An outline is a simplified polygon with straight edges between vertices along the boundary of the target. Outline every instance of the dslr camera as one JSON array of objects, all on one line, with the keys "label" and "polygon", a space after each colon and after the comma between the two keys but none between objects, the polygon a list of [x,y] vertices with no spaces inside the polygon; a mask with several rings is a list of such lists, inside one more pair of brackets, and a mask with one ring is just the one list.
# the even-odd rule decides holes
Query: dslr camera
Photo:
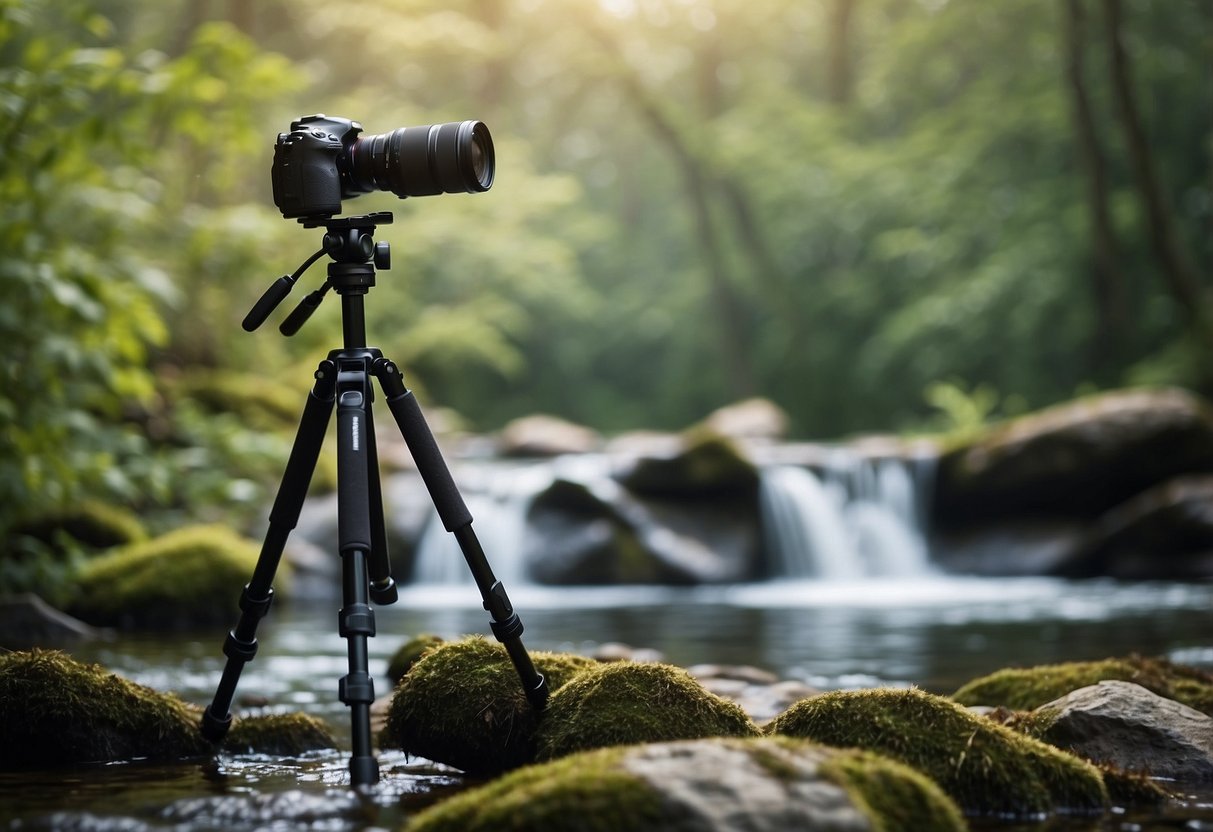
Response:
[{"label": "dslr camera", "polygon": [[278,134],[271,173],[274,201],[285,219],[296,218],[301,222],[322,221],[341,213],[341,201],[376,190],[389,191],[401,198],[449,193],[475,193],[487,191],[494,181],[495,159],[492,138],[485,124],[476,120],[400,128],[387,133],[361,136],[362,124],[348,119],[319,114],[301,117],[292,123],[290,132]]}]

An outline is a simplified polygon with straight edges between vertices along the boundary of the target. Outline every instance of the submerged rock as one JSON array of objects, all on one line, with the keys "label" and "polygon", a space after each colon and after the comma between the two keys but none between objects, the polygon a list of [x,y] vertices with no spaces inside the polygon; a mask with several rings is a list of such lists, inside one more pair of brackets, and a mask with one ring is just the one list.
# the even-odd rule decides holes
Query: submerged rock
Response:
[{"label": "submerged rock", "polygon": [[523,768],[487,785],[449,799],[413,817],[407,832],[487,832],[506,828],[519,832],[615,832],[619,830],[670,829],[710,832],[743,829],[753,832],[785,832],[792,829],[843,832],[959,832],[966,827],[955,805],[926,777],[890,760],[861,752],[822,748],[807,743],[771,738],[698,740],[613,748],[577,754],[554,762]]},{"label": "submerged rock", "polygon": [[282,756],[297,756],[306,752],[336,747],[336,741],[327,726],[318,718],[299,712],[251,716],[236,719],[222,742],[223,750],[235,753],[251,753]]},{"label": "submerged rock", "polygon": [[[125,547],[86,563],[79,576],[75,600],[69,606],[69,612],[91,624],[127,627],[178,627],[227,622],[238,614],[239,591],[249,579],[258,558],[259,546],[222,525],[187,527],[153,539]],[[280,568],[276,589],[285,583],[285,569]]]},{"label": "submerged rock", "polygon": [[198,732],[199,711],[176,697],[130,682],[97,665],[83,664],[60,652],[38,650],[0,655],[0,769],[24,769],[141,758],[167,760],[211,754],[213,748]]},{"label": "submerged rock", "polygon": [[611,746],[711,737],[742,737],[759,735],[760,731],[738,705],[708,692],[686,671],[669,665],[652,663],[611,662],[581,671],[552,695],[537,730],[537,760],[548,760],[581,751]]},{"label": "submerged rock", "polygon": [[[476,635],[459,641],[444,644],[425,654],[401,680],[393,695],[384,730],[380,733],[380,745],[405,751],[476,774],[496,774],[534,761],[535,731],[539,716],[527,701],[516,672],[503,646]],[[544,675],[551,691],[556,692],[579,670],[597,664],[592,660],[581,656],[533,651],[530,655],[538,671]]]},{"label": "submerged rock", "polygon": [[952,699],[963,705],[1001,706],[1015,710],[1032,710],[1059,698],[1072,691],[1110,680],[1133,682],[1163,697],[1177,701],[1213,717],[1213,675],[1192,667],[1156,658],[1131,656],[1124,658],[1111,658],[1099,661],[1065,663],[1024,668],[1008,668],[968,682],[953,694]]},{"label": "submerged rock", "polygon": [[1078,689],[1037,709],[1015,726],[1053,745],[1070,751],[1092,761],[1109,764],[1119,769],[1184,783],[1213,782],[1213,718],[1194,709],[1157,695],[1134,683],[1118,681],[1103,681],[1095,685]]},{"label": "submerged rock", "polygon": [[1100,772],[1088,762],[970,712],[950,700],[917,690],[874,689],[826,693],[800,702],[769,724],[768,733],[809,739],[829,745],[865,749],[890,756],[930,776],[966,813],[1022,817],[1053,812],[1100,812],[1109,800]]}]

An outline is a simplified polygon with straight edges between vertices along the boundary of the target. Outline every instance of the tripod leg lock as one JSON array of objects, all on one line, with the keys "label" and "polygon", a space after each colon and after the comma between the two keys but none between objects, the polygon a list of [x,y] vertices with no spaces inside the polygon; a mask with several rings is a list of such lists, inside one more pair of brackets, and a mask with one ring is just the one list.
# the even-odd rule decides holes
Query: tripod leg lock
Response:
[{"label": "tripod leg lock", "polygon": [[368,604],[354,603],[342,608],[339,615],[339,633],[342,638],[347,638],[351,636],[365,636],[370,637],[376,635],[376,629],[373,609]]},{"label": "tripod leg lock", "polygon": [[223,739],[229,729],[232,722],[232,716],[229,712],[222,718],[215,716],[209,707],[203,713],[200,729],[203,736],[212,743],[217,743]]},{"label": "tripod leg lock", "polygon": [[250,586],[246,585],[243,589],[239,603],[239,609],[258,620],[266,616],[272,604],[274,593],[273,587],[269,588],[264,598],[253,598],[250,592]]},{"label": "tripod leg lock", "polygon": [[248,641],[240,640],[235,631],[229,631],[223,646],[223,652],[226,657],[245,663],[251,662],[256,656],[258,649],[258,643],[255,637]]},{"label": "tripod leg lock", "polygon": [[512,614],[504,621],[500,621],[494,620],[490,622],[491,629],[498,641],[504,643],[520,637],[524,630],[522,622],[517,614]]},{"label": "tripod leg lock", "polygon": [[346,705],[361,704],[371,705],[375,699],[373,679],[368,672],[353,672],[339,680],[339,700]]}]

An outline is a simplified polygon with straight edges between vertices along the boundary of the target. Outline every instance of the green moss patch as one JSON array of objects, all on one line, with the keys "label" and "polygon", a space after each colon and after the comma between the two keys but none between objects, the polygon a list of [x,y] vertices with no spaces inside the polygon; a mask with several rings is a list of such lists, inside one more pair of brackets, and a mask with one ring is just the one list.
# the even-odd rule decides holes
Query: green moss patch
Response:
[{"label": "green moss patch", "polygon": [[968,828],[958,807],[935,782],[915,769],[878,754],[855,749],[840,752],[823,763],[820,769],[822,776],[843,787],[872,822],[876,832],[962,832]]},{"label": "green moss patch", "polygon": [[1155,658],[1132,656],[1125,658],[1112,658],[1100,661],[1053,664],[1020,669],[1004,669],[969,682],[951,697],[962,705],[979,705],[1002,706],[1016,710],[1033,710],[1078,689],[1109,680],[1133,682],[1159,695],[1185,704],[1213,717],[1213,675],[1194,668]]},{"label": "green moss patch", "polygon": [[95,500],[85,500],[76,505],[35,517],[17,525],[12,531],[12,535],[28,536],[47,544],[55,545],[59,535],[64,534],[90,549],[104,549],[141,541],[147,539],[147,532],[138,516],[126,508]]},{"label": "green moss patch", "polygon": [[240,718],[234,722],[223,741],[224,750],[235,753],[252,753],[282,756],[297,756],[308,751],[335,748],[336,742],[326,725],[315,717],[297,712],[292,713],[263,715]]},{"label": "green moss patch", "polygon": [[96,665],[83,664],[60,652],[35,650],[0,655],[0,767],[11,769],[37,768],[141,758],[161,760],[207,755],[213,751],[198,730],[200,712],[180,699],[125,680]]},{"label": "green moss patch", "polygon": [[183,627],[227,621],[236,615],[240,589],[250,578],[258,556],[259,546],[222,526],[193,526],[123,548],[88,562],[80,572],[76,595],[68,610],[73,614],[91,624],[131,627]]},{"label": "green moss patch", "polygon": [[799,702],[767,726],[770,733],[807,738],[833,746],[866,749],[890,756],[930,776],[967,812],[975,814],[1035,815],[1046,812],[1101,812],[1108,798],[1100,772],[1087,762],[972,713],[948,699],[916,690],[879,689],[828,693]]},{"label": "green moss patch", "polygon": [[760,731],[740,707],[707,691],[687,671],[668,665],[653,663],[614,662],[596,666],[580,673],[551,697],[538,730],[538,759],[547,760],[590,749],[612,746],[709,737],[743,737],[760,735]]},{"label": "green moss patch", "polygon": [[[957,808],[931,780],[899,763],[864,752],[836,750],[784,738],[721,738],[594,750],[519,769],[491,783],[456,796],[415,815],[405,832],[617,832],[621,830],[790,829],[861,828],[865,818],[874,832],[962,832],[966,827]],[[822,780],[842,790],[843,794],[822,792]],[[851,811],[837,800],[850,798]]]},{"label": "green moss patch", "polygon": [[444,643],[444,639],[436,635],[430,634],[421,634],[410,639],[397,650],[389,660],[387,674],[393,685],[398,684],[401,679],[426,652]]},{"label": "green moss patch", "polygon": [[[534,761],[535,732],[539,717],[525,697],[517,674],[503,646],[476,635],[459,641],[444,644],[425,654],[401,680],[395,691],[380,739],[381,746],[396,748],[476,774],[496,774]],[[557,691],[578,671],[595,664],[590,658],[534,650],[530,655],[536,667],[547,679],[550,690]]]}]

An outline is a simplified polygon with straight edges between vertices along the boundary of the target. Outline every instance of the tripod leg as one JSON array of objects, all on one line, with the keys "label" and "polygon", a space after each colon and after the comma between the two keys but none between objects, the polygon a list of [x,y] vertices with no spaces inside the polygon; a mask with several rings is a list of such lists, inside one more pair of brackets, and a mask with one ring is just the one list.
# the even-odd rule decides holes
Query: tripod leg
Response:
[{"label": "tripod leg", "polygon": [[535,709],[543,709],[549,696],[546,680],[536,669],[520,638],[523,631],[522,622],[514,610],[503,585],[495,577],[471,526],[473,519],[457,488],[414,396],[406,389],[399,368],[386,358],[375,361],[374,371],[383,386],[387,403],[410,450],[446,530],[454,534],[482,596],[484,607],[490,614],[492,632],[506,649],[517,672],[528,700]]},{"label": "tripod leg", "polygon": [[368,486],[372,542],[368,565],[371,599],[381,606],[393,604],[398,600],[398,590],[391,574],[390,560],[386,532],[373,412],[368,402],[365,412],[367,430],[366,436],[368,459]]},{"label": "tripod leg", "polygon": [[352,753],[350,763],[352,785],[372,784],[379,780],[378,764],[373,754],[370,723],[370,707],[374,700],[373,681],[368,670],[368,638],[375,635],[374,615],[369,603],[369,584],[367,560],[373,550],[372,511],[369,498],[372,487],[369,464],[372,435],[368,418],[370,395],[366,361],[361,359],[342,363],[337,389],[338,477],[338,519],[340,552],[343,568],[343,606],[339,612],[339,632],[347,641],[349,674],[340,680],[339,697],[351,710]]},{"label": "tripod leg", "polygon": [[315,467],[333,408],[337,368],[330,360],[321,363],[316,373],[316,382],[308,397],[297,433],[269,519],[269,525],[252,578],[244,588],[239,603],[241,615],[235,628],[229,632],[222,648],[227,660],[212,703],[204,712],[201,723],[201,733],[214,743],[221,740],[231,724],[230,708],[243,666],[255,657],[258,647],[255,633],[259,622],[267,613],[273,598],[272,582],[290,532],[296,525]]}]

